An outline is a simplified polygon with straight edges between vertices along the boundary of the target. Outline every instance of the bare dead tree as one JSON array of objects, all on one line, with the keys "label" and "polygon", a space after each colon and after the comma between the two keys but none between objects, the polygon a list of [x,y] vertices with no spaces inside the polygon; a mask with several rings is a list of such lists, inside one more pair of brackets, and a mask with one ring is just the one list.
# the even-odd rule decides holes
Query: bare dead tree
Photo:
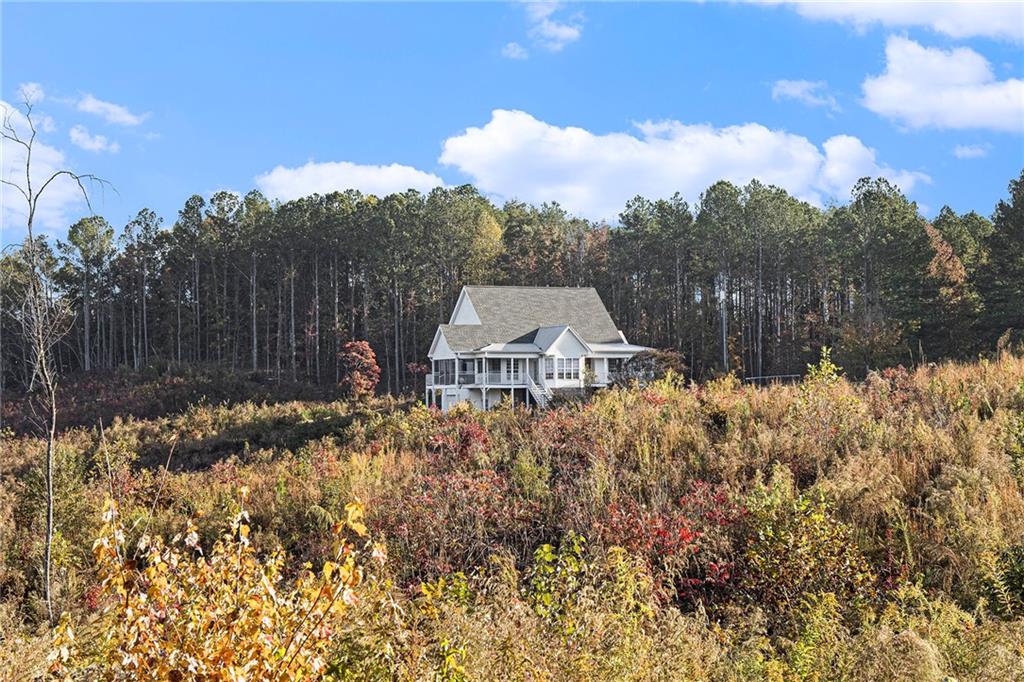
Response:
[{"label": "bare dead tree", "polygon": [[29,268],[28,288],[22,307],[22,328],[30,354],[30,370],[29,393],[37,396],[41,409],[33,412],[33,420],[46,438],[45,484],[46,492],[46,523],[43,576],[43,587],[48,619],[52,627],[55,622],[52,599],[51,580],[52,548],[54,529],[54,495],[53,491],[55,442],[56,437],[58,372],[51,355],[53,349],[70,330],[74,316],[69,306],[54,295],[51,281],[41,265],[33,228],[35,216],[40,202],[53,182],[63,177],[74,181],[81,192],[91,213],[92,207],[85,185],[86,181],[101,186],[110,184],[92,174],[79,174],[67,169],[59,169],[51,173],[37,188],[32,181],[32,158],[37,133],[32,117],[33,103],[27,95],[23,102],[28,133],[20,133],[14,119],[16,109],[5,108],[1,130],[2,140],[24,148],[24,184],[3,178],[0,182],[16,190],[25,201],[27,233],[25,247]]}]

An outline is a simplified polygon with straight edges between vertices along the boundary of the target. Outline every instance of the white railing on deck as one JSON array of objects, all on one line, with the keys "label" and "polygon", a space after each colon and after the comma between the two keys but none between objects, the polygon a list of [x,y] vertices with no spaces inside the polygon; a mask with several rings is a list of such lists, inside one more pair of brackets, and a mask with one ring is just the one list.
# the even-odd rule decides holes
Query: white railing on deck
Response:
[{"label": "white railing on deck", "polygon": [[525,373],[521,372],[486,372],[482,373],[477,373],[475,379],[475,383],[479,385],[525,385]]},{"label": "white railing on deck", "polygon": [[546,387],[540,386],[534,381],[532,377],[527,374],[526,376],[528,388],[531,394],[541,407],[546,407],[551,397],[551,391]]},{"label": "white railing on deck", "polygon": [[461,372],[457,374],[426,374],[426,386],[443,385],[482,385],[505,386],[511,385],[526,386],[528,375],[524,372],[495,372],[471,373]]}]

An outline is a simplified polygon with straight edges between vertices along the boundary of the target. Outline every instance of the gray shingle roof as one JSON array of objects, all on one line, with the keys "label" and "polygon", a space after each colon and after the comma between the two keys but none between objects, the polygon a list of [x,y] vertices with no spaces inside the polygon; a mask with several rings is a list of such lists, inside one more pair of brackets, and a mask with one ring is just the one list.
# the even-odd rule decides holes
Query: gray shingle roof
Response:
[{"label": "gray shingle roof", "polygon": [[481,325],[440,325],[449,346],[456,351],[472,350],[491,343],[533,343],[539,327],[568,325],[588,343],[621,343],[622,339],[606,308],[594,288],[477,286],[468,286],[464,289],[481,321]]}]

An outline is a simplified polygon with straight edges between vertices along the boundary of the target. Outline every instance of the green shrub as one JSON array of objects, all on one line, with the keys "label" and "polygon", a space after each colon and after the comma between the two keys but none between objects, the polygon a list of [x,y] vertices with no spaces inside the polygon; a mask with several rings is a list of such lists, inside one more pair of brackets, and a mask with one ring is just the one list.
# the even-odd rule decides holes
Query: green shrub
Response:
[{"label": "green shrub", "polygon": [[779,625],[791,624],[793,615],[808,597],[828,593],[840,601],[847,617],[852,618],[878,598],[875,590],[876,576],[858,547],[852,528],[836,517],[832,508],[819,493],[797,493],[787,469],[777,468],[769,485],[760,487],[750,496],[748,505],[751,515],[751,533],[740,571],[742,588],[750,602],[777,616]]}]

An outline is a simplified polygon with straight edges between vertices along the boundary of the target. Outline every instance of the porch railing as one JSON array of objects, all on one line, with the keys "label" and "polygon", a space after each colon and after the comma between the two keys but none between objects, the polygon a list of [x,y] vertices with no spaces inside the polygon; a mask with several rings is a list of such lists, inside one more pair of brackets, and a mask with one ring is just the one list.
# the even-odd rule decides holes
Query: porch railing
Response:
[{"label": "porch railing", "polygon": [[426,386],[459,385],[504,385],[527,386],[529,377],[525,371],[513,372],[491,371],[492,372],[470,373],[461,372],[457,374],[443,373],[426,374]]},{"label": "porch railing", "polygon": [[478,385],[525,385],[526,381],[526,376],[524,372],[505,372],[495,371],[476,374],[475,380]]}]

